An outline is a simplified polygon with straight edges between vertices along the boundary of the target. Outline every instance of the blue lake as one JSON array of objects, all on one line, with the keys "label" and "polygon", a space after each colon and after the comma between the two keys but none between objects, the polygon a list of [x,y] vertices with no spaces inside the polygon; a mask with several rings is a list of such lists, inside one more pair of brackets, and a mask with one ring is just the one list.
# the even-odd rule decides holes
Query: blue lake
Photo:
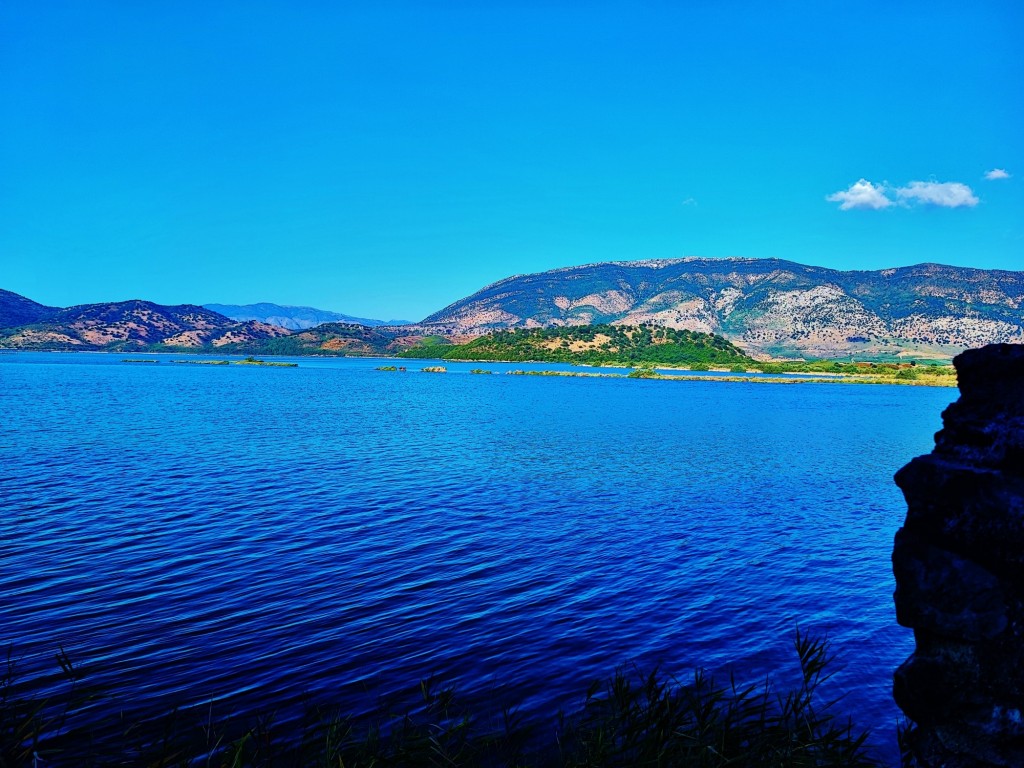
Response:
[{"label": "blue lake", "polygon": [[798,385],[470,375],[468,370],[552,369],[566,366],[446,363],[448,374],[419,373],[430,361],[404,361],[408,373],[377,372],[381,360],[300,358],[298,368],[174,365],[166,354],[157,365],[125,365],[118,354],[0,354],[0,643],[12,643],[24,671],[50,670],[58,643],[140,711],[226,700],[232,712],[287,706],[306,697],[360,709],[368,699],[436,674],[481,700],[518,702],[525,718],[553,727],[555,711],[580,703],[589,682],[629,662],[687,677],[697,665],[755,682],[771,671],[792,674],[794,627],[830,636],[838,662],[828,688],[860,725],[872,726],[879,751],[894,763],[897,710],[890,697],[891,671],[912,651],[912,634],[895,624],[889,552],[906,508],[891,475],[913,456],[930,451],[942,410],[957,391],[925,387]]}]

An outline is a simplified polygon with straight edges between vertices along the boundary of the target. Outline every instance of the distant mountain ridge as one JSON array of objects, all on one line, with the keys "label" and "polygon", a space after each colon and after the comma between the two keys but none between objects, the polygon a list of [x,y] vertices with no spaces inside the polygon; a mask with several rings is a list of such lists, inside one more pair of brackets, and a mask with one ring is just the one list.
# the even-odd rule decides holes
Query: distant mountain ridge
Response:
[{"label": "distant mountain ridge", "polygon": [[373,327],[352,323],[332,323],[322,323],[316,327],[296,331],[286,336],[262,340],[238,347],[238,351],[249,354],[298,356],[311,355],[340,356],[391,356],[411,347],[419,345],[423,340],[422,335],[405,333],[404,326]]},{"label": "distant mountain ridge", "polygon": [[0,289],[0,328],[12,327],[37,322],[58,313],[61,308],[44,306],[25,297],[7,290]]},{"label": "distant mountain ridge", "polygon": [[505,278],[427,317],[421,324],[445,333],[477,335],[499,329],[604,323],[628,324],[653,323],[674,328],[720,334],[748,352],[760,355],[826,357],[911,353],[945,358],[965,348],[996,342],[1024,343],[1024,273],[926,264],[884,270],[843,272],[776,259],[684,259],[600,263]]},{"label": "distant mountain ridge", "polygon": [[[64,309],[47,307],[8,291],[0,291],[0,348],[110,350],[179,349],[272,354],[393,354],[412,347],[468,342],[491,331],[578,325],[658,325],[680,330],[719,334],[754,357],[890,359],[899,356],[949,358],[964,349],[992,343],[1024,343],[1024,272],[985,270],[928,264],[874,271],[839,271],[775,259],[686,259],[601,263],[510,277],[488,286],[417,323],[397,326],[332,321],[294,330],[260,320],[236,320],[203,306],[185,305],[170,307],[140,300],[85,305]],[[279,321],[316,322],[317,316],[264,314]],[[269,304],[252,306],[275,313],[279,310],[322,311]],[[239,305],[207,305],[243,309]]]},{"label": "distant mountain ridge", "polygon": [[291,330],[305,330],[329,322],[352,323],[370,327],[406,325],[410,321],[394,320],[386,321],[355,317],[331,311],[304,306],[291,306],[262,302],[253,304],[237,305],[210,303],[202,305],[206,308],[237,321],[247,321],[252,320],[267,323]]},{"label": "distant mountain ridge", "polygon": [[255,322],[237,322],[219,314],[195,305],[165,306],[142,300],[81,305],[55,311],[34,322],[0,329],[0,347],[19,349],[74,350],[102,350],[123,351],[148,349],[158,346],[166,348],[186,348],[219,347],[287,335],[288,331],[268,324]]}]

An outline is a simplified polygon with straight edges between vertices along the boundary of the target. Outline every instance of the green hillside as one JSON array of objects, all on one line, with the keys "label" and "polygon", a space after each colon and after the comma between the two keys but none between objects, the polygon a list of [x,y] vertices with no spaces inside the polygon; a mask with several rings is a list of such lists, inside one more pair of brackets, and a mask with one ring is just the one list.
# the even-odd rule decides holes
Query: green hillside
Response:
[{"label": "green hillside", "polygon": [[427,344],[402,352],[401,357],[491,361],[527,361],[598,365],[619,365],[630,366],[644,363],[671,366],[713,365],[728,366],[740,365],[753,367],[755,363],[738,348],[720,336],[650,325],[629,326],[600,324],[583,326],[571,326],[497,331],[461,345]]}]

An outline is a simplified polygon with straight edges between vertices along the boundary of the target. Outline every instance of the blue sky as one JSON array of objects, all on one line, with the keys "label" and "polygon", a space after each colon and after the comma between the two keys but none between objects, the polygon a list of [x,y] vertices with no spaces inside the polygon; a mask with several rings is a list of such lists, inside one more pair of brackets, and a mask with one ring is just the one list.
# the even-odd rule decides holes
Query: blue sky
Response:
[{"label": "blue sky", "polygon": [[696,256],[775,257],[840,269],[874,269],[929,261],[982,268],[1024,269],[1024,2],[833,2],[517,3],[137,2],[5,0],[0,8],[0,286],[53,306],[140,297],[164,303],[267,302],[310,305],[368,317],[415,319],[508,275],[599,261]]}]

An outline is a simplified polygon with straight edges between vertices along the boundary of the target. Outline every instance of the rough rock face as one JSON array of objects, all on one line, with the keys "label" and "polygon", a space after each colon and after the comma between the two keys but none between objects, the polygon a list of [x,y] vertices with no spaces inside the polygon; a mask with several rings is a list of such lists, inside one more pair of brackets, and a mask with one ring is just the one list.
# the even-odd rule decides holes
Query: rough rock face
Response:
[{"label": "rough rock face", "polygon": [[943,414],[944,428],[937,434],[934,452],[914,459],[895,475],[909,505],[906,522],[896,535],[893,556],[897,621],[914,629],[916,650],[895,674],[894,697],[914,725],[908,740],[918,765],[930,768],[964,768],[968,766],[1024,766],[1024,345],[999,344],[964,352],[955,359],[961,395]]}]

